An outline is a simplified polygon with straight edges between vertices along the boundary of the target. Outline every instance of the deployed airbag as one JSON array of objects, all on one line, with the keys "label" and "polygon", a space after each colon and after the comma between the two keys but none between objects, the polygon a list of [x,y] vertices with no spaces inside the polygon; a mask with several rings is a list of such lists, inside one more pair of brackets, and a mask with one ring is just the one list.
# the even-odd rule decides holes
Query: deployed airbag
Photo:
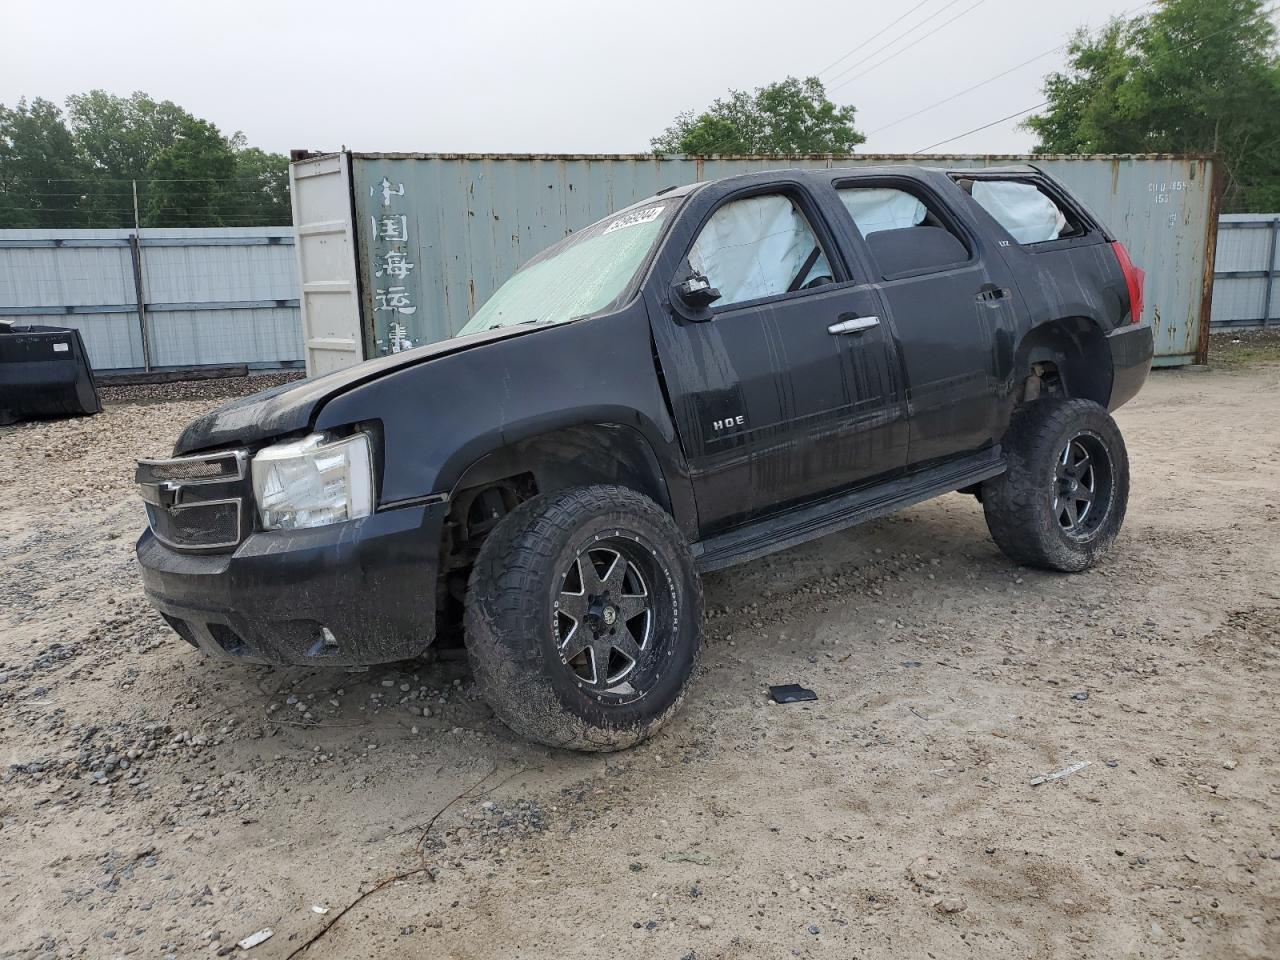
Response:
[{"label": "deployed airbag", "polygon": [[876,232],[914,226],[923,223],[927,213],[925,205],[915,197],[904,191],[891,188],[847,188],[839,191],[840,197],[864,237]]},{"label": "deployed airbag", "polygon": [[[789,198],[779,195],[768,195],[731,202],[719,208],[703,228],[690,253],[690,263],[693,269],[703,274],[721,294],[720,304],[729,304],[786,293],[811,255],[819,245],[805,218]],[[801,280],[832,274],[825,256],[819,249],[819,256]]]},{"label": "deployed airbag", "polygon": [[1021,244],[1030,244],[1058,238],[1067,226],[1067,219],[1054,201],[1032,184],[1006,181],[974,180],[971,189],[971,196]]}]

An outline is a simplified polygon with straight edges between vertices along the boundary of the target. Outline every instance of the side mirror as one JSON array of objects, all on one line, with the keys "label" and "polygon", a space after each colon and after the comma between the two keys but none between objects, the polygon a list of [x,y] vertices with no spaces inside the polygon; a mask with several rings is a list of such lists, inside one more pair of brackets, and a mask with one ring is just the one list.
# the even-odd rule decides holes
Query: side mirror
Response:
[{"label": "side mirror", "polygon": [[702,313],[721,297],[720,291],[711,285],[707,277],[701,274],[694,273],[690,278],[674,285],[674,292],[684,306],[695,313]]}]

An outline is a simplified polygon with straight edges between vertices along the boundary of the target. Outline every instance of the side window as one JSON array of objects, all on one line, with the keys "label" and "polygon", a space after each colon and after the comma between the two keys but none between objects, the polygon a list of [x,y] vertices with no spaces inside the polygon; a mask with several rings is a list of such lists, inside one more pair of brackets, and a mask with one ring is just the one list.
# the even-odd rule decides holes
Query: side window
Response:
[{"label": "side window", "polygon": [[967,186],[972,198],[989,213],[1019,244],[1033,244],[1081,234],[1083,229],[1071,220],[1054,200],[1033,183],[995,180],[960,181],[962,187]]},{"label": "side window", "polygon": [[694,270],[704,275],[721,294],[717,307],[783,294],[832,282],[834,278],[828,259],[805,216],[791,199],[782,195],[766,195],[732,201],[718,208],[700,232],[689,254],[690,264]]},{"label": "side window", "polygon": [[969,248],[922,199],[910,190],[893,187],[837,185],[837,193],[863,237],[884,278],[891,279],[901,276],[945,269],[970,260]]}]

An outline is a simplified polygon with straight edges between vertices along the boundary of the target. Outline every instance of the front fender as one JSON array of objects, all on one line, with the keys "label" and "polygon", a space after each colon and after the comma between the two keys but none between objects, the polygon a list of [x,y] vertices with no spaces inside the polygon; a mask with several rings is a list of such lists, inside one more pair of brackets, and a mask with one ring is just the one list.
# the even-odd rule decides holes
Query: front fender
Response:
[{"label": "front fender", "polygon": [[448,494],[471,466],[492,452],[545,434],[589,424],[614,424],[634,430],[644,438],[661,468],[674,515],[683,530],[696,531],[692,494],[677,436],[660,389],[643,302],[639,301],[611,315],[536,330],[525,336],[492,342],[381,376],[329,401],[318,414],[315,428],[323,430],[375,419],[382,424],[383,443],[379,503],[383,507]]}]

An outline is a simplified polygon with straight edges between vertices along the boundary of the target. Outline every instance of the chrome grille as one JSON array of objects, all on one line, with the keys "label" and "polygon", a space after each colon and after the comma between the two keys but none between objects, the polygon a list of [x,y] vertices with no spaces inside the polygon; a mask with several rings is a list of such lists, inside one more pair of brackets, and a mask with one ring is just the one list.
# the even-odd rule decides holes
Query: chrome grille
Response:
[{"label": "chrome grille", "polygon": [[135,476],[146,507],[152,533],[163,543],[178,550],[203,551],[228,550],[238,545],[249,529],[251,500],[247,476],[247,451],[237,450],[163,460],[139,460]]}]

